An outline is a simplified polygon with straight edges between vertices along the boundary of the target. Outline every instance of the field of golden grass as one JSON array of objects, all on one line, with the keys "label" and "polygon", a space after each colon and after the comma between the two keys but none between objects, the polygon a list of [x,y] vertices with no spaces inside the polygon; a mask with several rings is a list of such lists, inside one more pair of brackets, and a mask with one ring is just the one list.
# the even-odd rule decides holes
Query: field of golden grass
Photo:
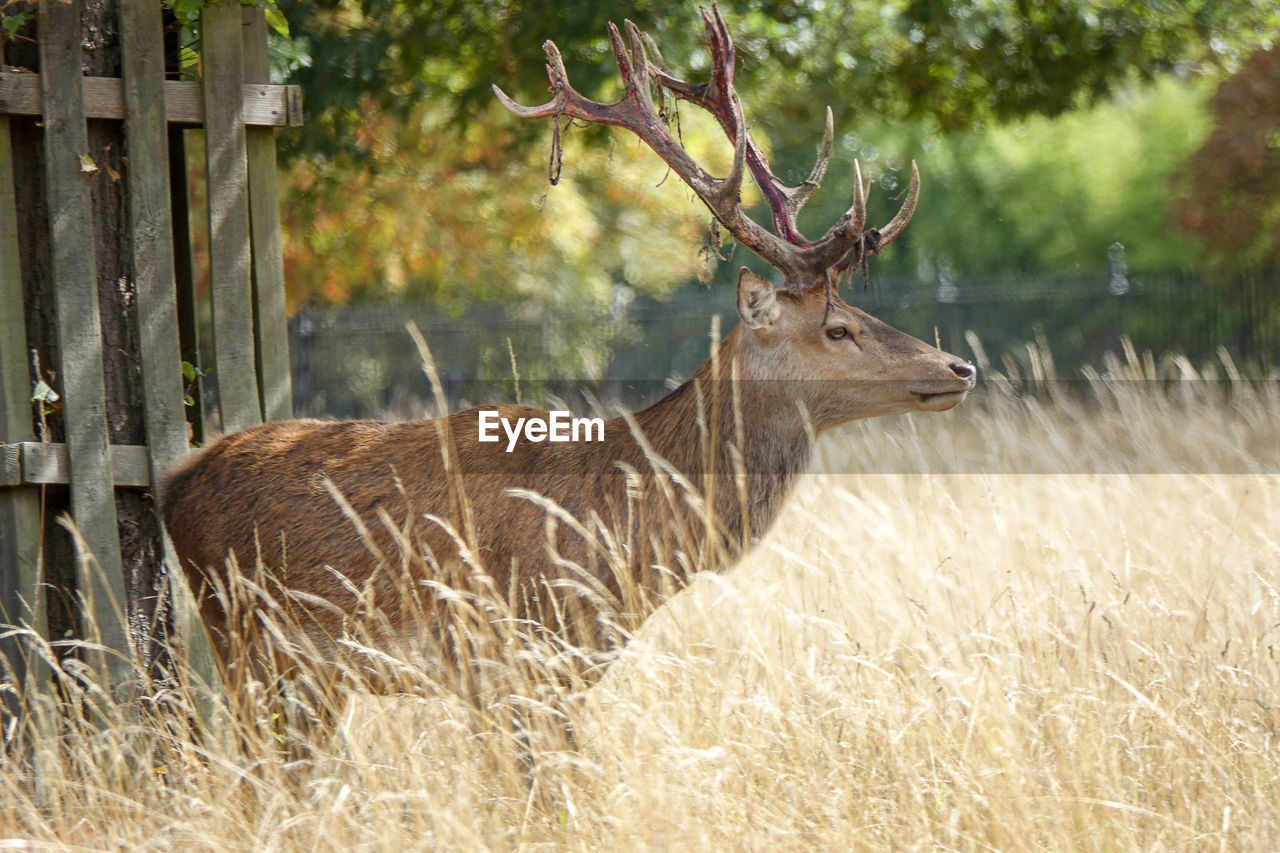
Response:
[{"label": "field of golden grass", "polygon": [[[954,413],[854,424],[822,439],[817,460],[767,539],[727,576],[701,576],[645,624],[602,680],[588,689],[535,680],[506,703],[524,711],[524,735],[442,689],[389,698],[358,697],[341,707],[335,734],[316,738],[302,761],[274,742],[164,729],[105,699],[97,726],[72,726],[49,697],[26,697],[29,752],[10,756],[0,780],[0,849],[263,850],[565,849],[570,850],[1264,850],[1280,848],[1280,391],[1275,383],[1192,382],[1189,366],[1130,358],[1071,394],[1053,384],[987,382]],[[213,689],[214,722],[226,719]]]}]

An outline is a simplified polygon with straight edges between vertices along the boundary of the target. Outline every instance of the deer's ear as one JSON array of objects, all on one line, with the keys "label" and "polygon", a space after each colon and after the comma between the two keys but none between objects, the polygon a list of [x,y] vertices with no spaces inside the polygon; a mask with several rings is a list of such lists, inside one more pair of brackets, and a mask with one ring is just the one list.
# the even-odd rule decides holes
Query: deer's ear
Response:
[{"label": "deer's ear", "polygon": [[750,328],[757,329],[772,325],[778,318],[781,310],[772,283],[743,267],[739,276],[737,303],[738,312],[743,323]]}]

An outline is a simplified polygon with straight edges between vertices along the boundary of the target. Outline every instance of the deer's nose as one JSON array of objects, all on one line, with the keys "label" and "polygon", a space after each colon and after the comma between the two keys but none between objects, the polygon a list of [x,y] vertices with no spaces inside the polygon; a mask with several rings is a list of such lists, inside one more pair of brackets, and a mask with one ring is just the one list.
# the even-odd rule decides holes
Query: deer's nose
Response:
[{"label": "deer's nose", "polygon": [[950,369],[961,379],[966,381],[971,380],[976,376],[976,369],[974,365],[964,362],[957,362],[949,365]]}]

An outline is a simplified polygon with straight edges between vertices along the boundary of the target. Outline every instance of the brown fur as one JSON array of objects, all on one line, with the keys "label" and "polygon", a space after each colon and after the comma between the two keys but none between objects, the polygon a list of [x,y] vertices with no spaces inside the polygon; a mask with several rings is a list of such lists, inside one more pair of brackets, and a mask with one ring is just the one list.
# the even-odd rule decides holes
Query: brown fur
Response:
[{"label": "brown fur", "polygon": [[[165,520],[218,655],[227,662],[234,633],[252,629],[255,613],[228,613],[227,597],[215,594],[228,586],[228,553],[247,571],[260,563],[263,582],[289,592],[299,622],[315,642],[337,642],[372,602],[394,633],[421,629],[408,623],[433,612],[432,596],[420,580],[458,580],[459,540],[475,549],[467,571],[482,569],[498,592],[509,594],[523,616],[553,624],[546,580],[579,577],[579,567],[615,597],[639,588],[653,605],[691,569],[722,569],[768,529],[810,455],[809,426],[818,433],[851,419],[956,406],[973,384],[972,367],[837,300],[827,308],[821,287],[800,294],[780,291],[745,270],[739,284],[740,323],[687,383],[645,411],[607,421],[603,443],[520,443],[508,454],[505,442],[479,443],[476,408],[440,420],[396,423],[299,420],[271,423],[224,436],[165,478],[163,489]],[[549,507],[510,490],[535,492],[587,527],[584,536],[562,517],[549,536]],[[510,418],[547,413],[506,405],[499,413]],[[712,504],[711,522],[693,506],[700,497]],[[601,628],[590,641],[606,646],[614,640]],[[826,332],[836,327],[848,328],[849,336],[834,341]],[[666,460],[666,474],[655,474],[652,458]],[[350,506],[345,511],[331,493],[329,482]],[[602,545],[602,530],[616,538],[612,549]],[[416,590],[421,602],[405,602]]]}]

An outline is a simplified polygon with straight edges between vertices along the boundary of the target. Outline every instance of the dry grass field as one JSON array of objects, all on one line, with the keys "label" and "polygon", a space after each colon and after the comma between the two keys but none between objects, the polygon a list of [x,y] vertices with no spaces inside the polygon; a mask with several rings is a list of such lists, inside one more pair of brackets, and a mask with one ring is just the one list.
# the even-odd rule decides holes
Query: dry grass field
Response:
[{"label": "dry grass field", "polygon": [[1050,382],[1052,368],[1036,368],[1020,394],[990,378],[954,413],[858,423],[823,438],[816,463],[767,539],[730,575],[699,578],[646,624],[601,681],[589,689],[533,679],[506,701],[528,720],[523,747],[496,715],[426,686],[396,698],[359,697],[342,708],[336,733],[314,739],[307,760],[293,760],[277,741],[230,738],[213,690],[217,735],[201,738],[146,722],[118,704],[97,700],[106,720],[86,728],[69,725],[49,697],[27,697],[30,752],[9,757],[0,781],[0,849],[163,850],[1238,850],[1280,850],[1280,390],[1276,384],[1235,382],[1222,364],[1219,383],[1189,382],[1190,366],[1132,356],[1071,393]]}]

